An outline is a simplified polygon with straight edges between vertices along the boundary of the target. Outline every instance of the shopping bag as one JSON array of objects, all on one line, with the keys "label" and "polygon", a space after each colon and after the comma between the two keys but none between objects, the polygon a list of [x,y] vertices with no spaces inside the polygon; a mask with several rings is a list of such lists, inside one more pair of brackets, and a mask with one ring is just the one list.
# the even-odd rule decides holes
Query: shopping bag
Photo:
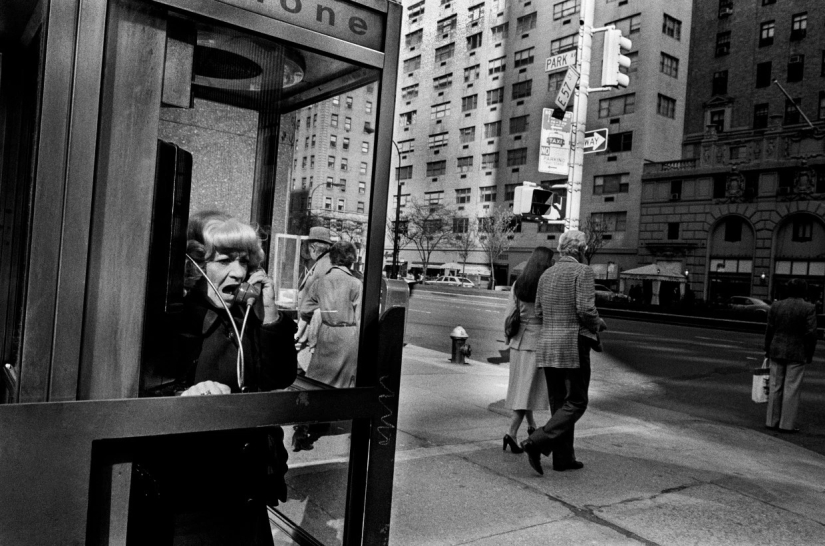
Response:
[{"label": "shopping bag", "polygon": [[768,401],[769,385],[770,372],[769,365],[769,359],[766,357],[763,362],[762,367],[753,369],[752,386],[752,401],[756,403],[765,403]]}]

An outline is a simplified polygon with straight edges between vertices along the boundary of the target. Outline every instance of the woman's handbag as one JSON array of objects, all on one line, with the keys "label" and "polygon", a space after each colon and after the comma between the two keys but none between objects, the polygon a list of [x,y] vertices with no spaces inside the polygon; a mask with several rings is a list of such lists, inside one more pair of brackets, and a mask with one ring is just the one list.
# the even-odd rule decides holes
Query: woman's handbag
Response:
[{"label": "woman's handbag", "polygon": [[520,307],[516,299],[509,314],[506,316],[504,324],[504,331],[507,342],[517,334],[520,328]]},{"label": "woman's handbag", "polygon": [[763,362],[762,367],[753,369],[752,388],[752,401],[756,403],[765,403],[768,401],[769,385],[770,372],[769,365],[769,358],[766,357]]}]

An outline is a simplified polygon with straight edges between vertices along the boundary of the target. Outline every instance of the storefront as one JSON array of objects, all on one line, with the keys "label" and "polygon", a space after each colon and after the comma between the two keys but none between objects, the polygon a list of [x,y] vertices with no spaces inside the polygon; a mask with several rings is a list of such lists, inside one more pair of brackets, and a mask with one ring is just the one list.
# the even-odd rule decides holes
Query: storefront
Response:
[{"label": "storefront", "polygon": [[[42,0],[13,0],[0,9],[0,197],[4,212],[0,258],[0,345],[4,365],[0,428],[4,444],[0,461],[0,506],[4,507],[0,544],[136,544],[146,539],[137,528],[160,513],[154,544],[197,535],[205,513],[196,505],[169,508],[169,484],[139,458],[201,445],[226,450],[236,441],[247,450],[246,434],[283,425],[287,448],[295,424],[311,424],[346,432],[321,439],[310,454],[290,451],[286,502],[267,503],[268,520],[277,544],[371,544],[387,542],[404,312],[396,309],[379,317],[379,307],[401,6],[385,0]],[[336,388],[303,378],[283,390],[207,397],[174,397],[175,354],[170,334],[180,319],[189,246],[187,224],[198,213],[217,210],[257,227],[265,255],[261,267],[274,277],[283,320],[295,320],[302,236],[289,220],[294,163],[300,155],[334,145],[335,133],[323,119],[312,123],[312,144],[295,139],[306,109],[313,106],[374,109],[375,123],[357,137],[369,143],[370,181],[351,190],[369,196],[354,241],[363,282],[354,345],[358,365],[351,388]],[[208,478],[220,483],[239,472],[215,459]],[[266,494],[248,499],[249,506],[264,504]],[[145,503],[149,490],[157,494],[157,503]]]}]

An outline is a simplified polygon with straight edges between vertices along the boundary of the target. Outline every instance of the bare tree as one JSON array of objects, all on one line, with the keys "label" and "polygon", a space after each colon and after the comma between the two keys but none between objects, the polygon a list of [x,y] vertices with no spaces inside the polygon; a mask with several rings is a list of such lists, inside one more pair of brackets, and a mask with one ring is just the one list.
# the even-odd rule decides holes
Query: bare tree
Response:
[{"label": "bare tree", "polygon": [[589,266],[593,257],[605,244],[604,234],[607,232],[605,224],[591,217],[580,221],[580,229],[586,236],[587,249],[584,256]]},{"label": "bare tree", "polygon": [[418,252],[423,268],[423,276],[426,276],[432,255],[437,249],[449,246],[452,234],[453,220],[455,213],[453,209],[443,205],[426,203],[411,198],[407,203],[399,222],[401,226],[392,226],[392,235],[395,229],[399,229],[399,248],[412,244]]},{"label": "bare tree", "polygon": [[465,275],[466,264],[471,252],[477,248],[478,244],[478,221],[474,218],[470,218],[456,217],[454,221],[452,246],[455,248],[457,253],[461,260],[462,266],[462,275]]},{"label": "bare tree", "polygon": [[517,227],[517,219],[513,212],[507,207],[500,205],[493,209],[490,215],[479,219],[478,233],[480,245],[487,255],[490,266],[491,275],[490,290],[495,286],[494,273],[494,263],[497,258],[511,247]]}]

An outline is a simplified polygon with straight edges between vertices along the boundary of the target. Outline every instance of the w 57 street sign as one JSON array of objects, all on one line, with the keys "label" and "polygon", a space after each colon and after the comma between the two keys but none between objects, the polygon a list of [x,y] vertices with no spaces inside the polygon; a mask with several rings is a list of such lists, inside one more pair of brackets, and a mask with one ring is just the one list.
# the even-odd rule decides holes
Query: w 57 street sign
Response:
[{"label": "w 57 street sign", "polygon": [[583,148],[583,153],[593,153],[606,150],[607,146],[608,128],[590,131],[586,131]]}]

